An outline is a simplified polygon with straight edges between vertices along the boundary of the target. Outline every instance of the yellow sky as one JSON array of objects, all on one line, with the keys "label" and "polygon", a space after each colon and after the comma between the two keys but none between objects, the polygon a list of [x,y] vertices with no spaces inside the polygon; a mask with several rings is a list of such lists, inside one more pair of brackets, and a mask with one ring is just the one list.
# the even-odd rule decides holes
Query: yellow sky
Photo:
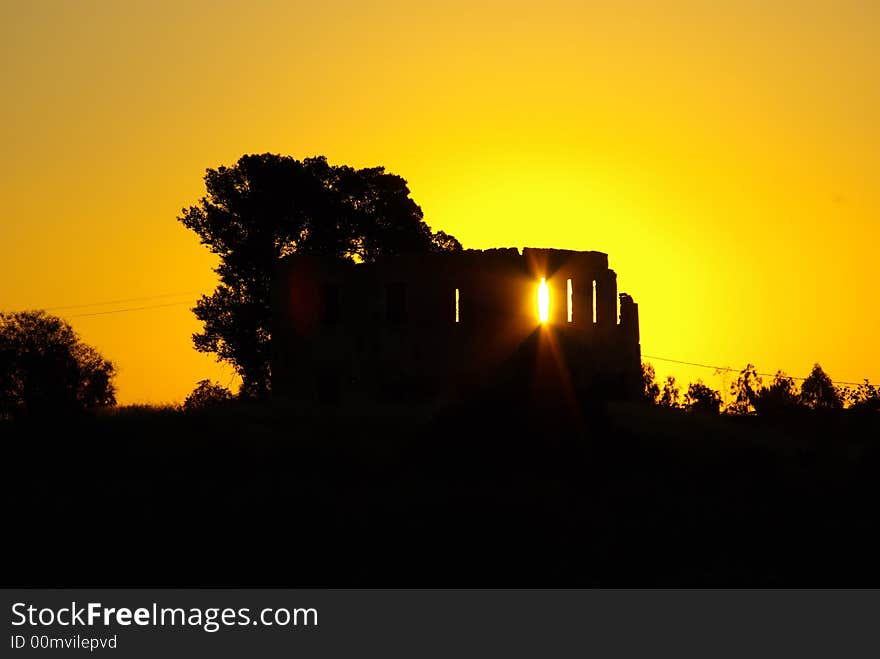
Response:
[{"label": "yellow sky", "polygon": [[[228,382],[232,372],[191,349],[190,334],[200,328],[185,305],[92,316],[83,313],[182,301],[213,288],[213,257],[175,219],[181,208],[199,199],[204,168],[233,163],[242,153],[325,154],[334,164],[383,165],[406,178],[430,225],[454,233],[466,247],[547,246],[607,251],[620,283],[640,304],[643,353],[686,360],[804,374],[819,360],[835,380],[880,379],[877,241],[880,204],[880,61],[880,4],[870,1],[755,1],[477,2],[32,2],[0,1],[2,103],[0,107],[0,228],[0,309],[48,308],[179,293],[174,297],[57,311],[119,367],[120,402],[180,401],[202,377]],[[657,364],[659,372],[721,385],[712,373]]]}]

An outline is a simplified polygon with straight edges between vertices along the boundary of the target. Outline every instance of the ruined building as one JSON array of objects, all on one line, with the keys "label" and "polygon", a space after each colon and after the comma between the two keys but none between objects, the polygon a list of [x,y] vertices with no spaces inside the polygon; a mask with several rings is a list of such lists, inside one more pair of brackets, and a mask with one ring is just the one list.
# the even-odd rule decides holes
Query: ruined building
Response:
[{"label": "ruined building", "polygon": [[640,350],[637,306],[629,295],[617,293],[616,276],[605,253],[533,248],[505,248],[389,257],[373,263],[357,264],[293,254],[280,262],[273,289],[272,384],[275,396],[306,401],[456,399],[491,386],[559,390],[577,399],[592,396],[626,398],[638,395],[640,384]]}]

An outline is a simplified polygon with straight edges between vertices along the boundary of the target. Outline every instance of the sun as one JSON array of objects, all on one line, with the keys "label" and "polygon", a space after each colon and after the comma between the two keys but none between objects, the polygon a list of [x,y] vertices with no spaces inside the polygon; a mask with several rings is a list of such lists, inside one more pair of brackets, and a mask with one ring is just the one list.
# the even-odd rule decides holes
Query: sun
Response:
[{"label": "sun", "polygon": [[538,287],[537,294],[538,314],[539,320],[541,323],[545,323],[549,320],[550,300],[549,288],[544,277],[542,278]]}]

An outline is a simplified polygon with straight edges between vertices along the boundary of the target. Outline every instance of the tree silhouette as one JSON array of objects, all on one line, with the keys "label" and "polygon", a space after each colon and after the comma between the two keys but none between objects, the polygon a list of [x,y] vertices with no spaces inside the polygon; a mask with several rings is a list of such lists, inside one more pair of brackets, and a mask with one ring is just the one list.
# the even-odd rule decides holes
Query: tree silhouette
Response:
[{"label": "tree silhouette", "polygon": [[727,411],[734,414],[750,414],[754,409],[754,403],[756,399],[757,393],[761,386],[762,382],[761,378],[757,373],[754,365],[749,364],[740,372],[736,381],[731,384],[730,391],[734,399],[732,403],[728,406]]},{"label": "tree silhouette", "polygon": [[17,417],[45,413],[66,413],[115,404],[114,367],[93,348],[83,343],[68,323],[61,319],[41,311],[26,311],[14,313],[0,313],[0,417]]},{"label": "tree silhouette", "polygon": [[656,381],[656,376],[654,366],[647,362],[641,362],[642,384],[642,393],[644,400],[652,404],[656,402],[660,394],[660,388]]},{"label": "tree silhouette", "polygon": [[803,404],[811,409],[818,410],[837,410],[842,409],[843,405],[840,395],[829,377],[817,363],[802,384],[800,397]]},{"label": "tree silhouette", "polygon": [[202,332],[192,337],[197,351],[215,353],[218,359],[232,364],[242,379],[241,395],[262,398],[269,392],[270,284],[276,260],[292,253],[326,256],[348,261],[372,261],[380,257],[408,252],[454,251],[462,248],[455,238],[442,232],[434,233],[423,220],[422,209],[412,200],[405,180],[378,167],[362,169],[329,165],[324,157],[307,158],[301,161],[285,155],[243,155],[234,166],[207,170],[205,177],[206,195],[196,205],[184,210],[178,220],[199,235],[202,243],[221,258],[216,271],[221,281],[212,295],[201,297],[193,311],[205,326]]},{"label": "tree silhouette", "polygon": [[684,398],[684,406],[690,411],[696,411],[714,414],[719,414],[722,402],[721,396],[719,392],[702,383],[701,379],[695,382],[690,384]]},{"label": "tree silhouette", "polygon": [[774,415],[794,410],[801,407],[801,400],[794,379],[788,376],[782,371],[777,371],[772,382],[769,386],[761,387],[751,399],[756,411],[760,415]]},{"label": "tree silhouette", "polygon": [[880,412],[880,388],[870,383],[869,379],[865,379],[862,383],[853,388],[846,390],[846,400],[849,408],[855,411],[862,412],[872,411],[875,412]]},{"label": "tree silhouette", "polygon": [[665,382],[660,396],[659,403],[660,407],[675,408],[679,408],[680,391],[673,376],[667,376],[666,382]]}]

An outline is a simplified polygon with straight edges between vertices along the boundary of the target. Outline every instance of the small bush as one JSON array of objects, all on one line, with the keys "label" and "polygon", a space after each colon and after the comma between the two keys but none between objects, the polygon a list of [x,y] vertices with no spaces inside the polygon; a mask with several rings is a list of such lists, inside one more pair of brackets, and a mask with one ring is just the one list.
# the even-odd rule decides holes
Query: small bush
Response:
[{"label": "small bush", "polygon": [[186,398],[183,405],[183,409],[188,412],[206,409],[220,406],[226,404],[234,400],[234,396],[229,389],[219,384],[214,383],[207,379],[198,382],[195,388]]}]

